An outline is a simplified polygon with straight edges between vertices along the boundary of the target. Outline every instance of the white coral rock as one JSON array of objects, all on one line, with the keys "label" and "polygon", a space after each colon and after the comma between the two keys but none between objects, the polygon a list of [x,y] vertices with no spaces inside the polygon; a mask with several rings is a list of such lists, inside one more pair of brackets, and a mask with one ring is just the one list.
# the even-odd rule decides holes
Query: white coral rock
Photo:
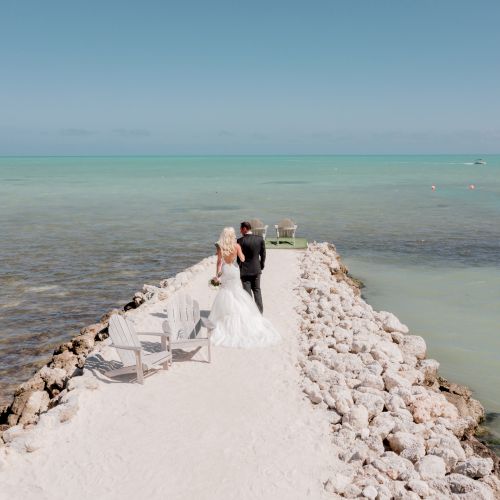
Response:
[{"label": "white coral rock", "polygon": [[367,427],[368,427],[368,410],[364,406],[360,405],[355,405],[343,416],[342,423],[344,425],[348,425],[353,429],[359,431]]},{"label": "white coral rock", "polygon": [[486,476],[492,472],[493,466],[493,462],[491,458],[472,457],[462,462],[461,462],[455,467],[453,472],[462,474],[472,478],[480,478]]},{"label": "white coral rock", "polygon": [[433,455],[427,455],[420,459],[416,464],[415,469],[419,472],[420,476],[423,480],[428,480],[440,478],[444,477],[446,473],[446,465],[443,459],[437,456]]}]

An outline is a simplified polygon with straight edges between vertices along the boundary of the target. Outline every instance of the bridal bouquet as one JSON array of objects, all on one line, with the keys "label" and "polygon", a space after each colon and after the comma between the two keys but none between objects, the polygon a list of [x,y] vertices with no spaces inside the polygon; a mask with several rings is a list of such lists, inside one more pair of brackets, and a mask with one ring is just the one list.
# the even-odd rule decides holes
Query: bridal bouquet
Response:
[{"label": "bridal bouquet", "polygon": [[212,278],[208,281],[209,288],[214,289],[218,289],[219,285],[220,287],[220,282],[218,278],[216,277]]}]

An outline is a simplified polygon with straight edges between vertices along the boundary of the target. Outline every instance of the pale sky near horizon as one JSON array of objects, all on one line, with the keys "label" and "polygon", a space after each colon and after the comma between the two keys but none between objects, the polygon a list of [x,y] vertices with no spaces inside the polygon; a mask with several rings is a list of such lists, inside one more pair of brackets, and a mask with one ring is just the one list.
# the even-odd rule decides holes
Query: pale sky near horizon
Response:
[{"label": "pale sky near horizon", "polygon": [[323,0],[223,1],[89,0],[85,2],[22,0],[0,0],[0,155],[65,154],[279,154],[500,153],[500,0]]}]

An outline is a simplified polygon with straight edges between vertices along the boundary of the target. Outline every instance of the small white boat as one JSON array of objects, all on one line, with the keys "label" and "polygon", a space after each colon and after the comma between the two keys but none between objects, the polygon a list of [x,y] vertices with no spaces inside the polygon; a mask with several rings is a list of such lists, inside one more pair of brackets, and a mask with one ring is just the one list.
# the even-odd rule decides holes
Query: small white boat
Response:
[{"label": "small white boat", "polygon": [[477,158],[474,162],[475,165],[486,165],[486,161],[480,158],[478,160]]}]

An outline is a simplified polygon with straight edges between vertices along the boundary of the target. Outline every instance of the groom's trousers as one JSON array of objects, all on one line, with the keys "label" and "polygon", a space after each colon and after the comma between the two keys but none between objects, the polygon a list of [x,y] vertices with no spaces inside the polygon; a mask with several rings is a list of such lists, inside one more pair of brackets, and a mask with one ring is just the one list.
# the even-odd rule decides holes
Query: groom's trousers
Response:
[{"label": "groom's trousers", "polygon": [[249,276],[241,276],[241,280],[243,287],[246,292],[252,296],[253,292],[253,298],[257,306],[261,313],[263,313],[263,306],[261,290],[260,286],[260,282],[261,274]]}]

